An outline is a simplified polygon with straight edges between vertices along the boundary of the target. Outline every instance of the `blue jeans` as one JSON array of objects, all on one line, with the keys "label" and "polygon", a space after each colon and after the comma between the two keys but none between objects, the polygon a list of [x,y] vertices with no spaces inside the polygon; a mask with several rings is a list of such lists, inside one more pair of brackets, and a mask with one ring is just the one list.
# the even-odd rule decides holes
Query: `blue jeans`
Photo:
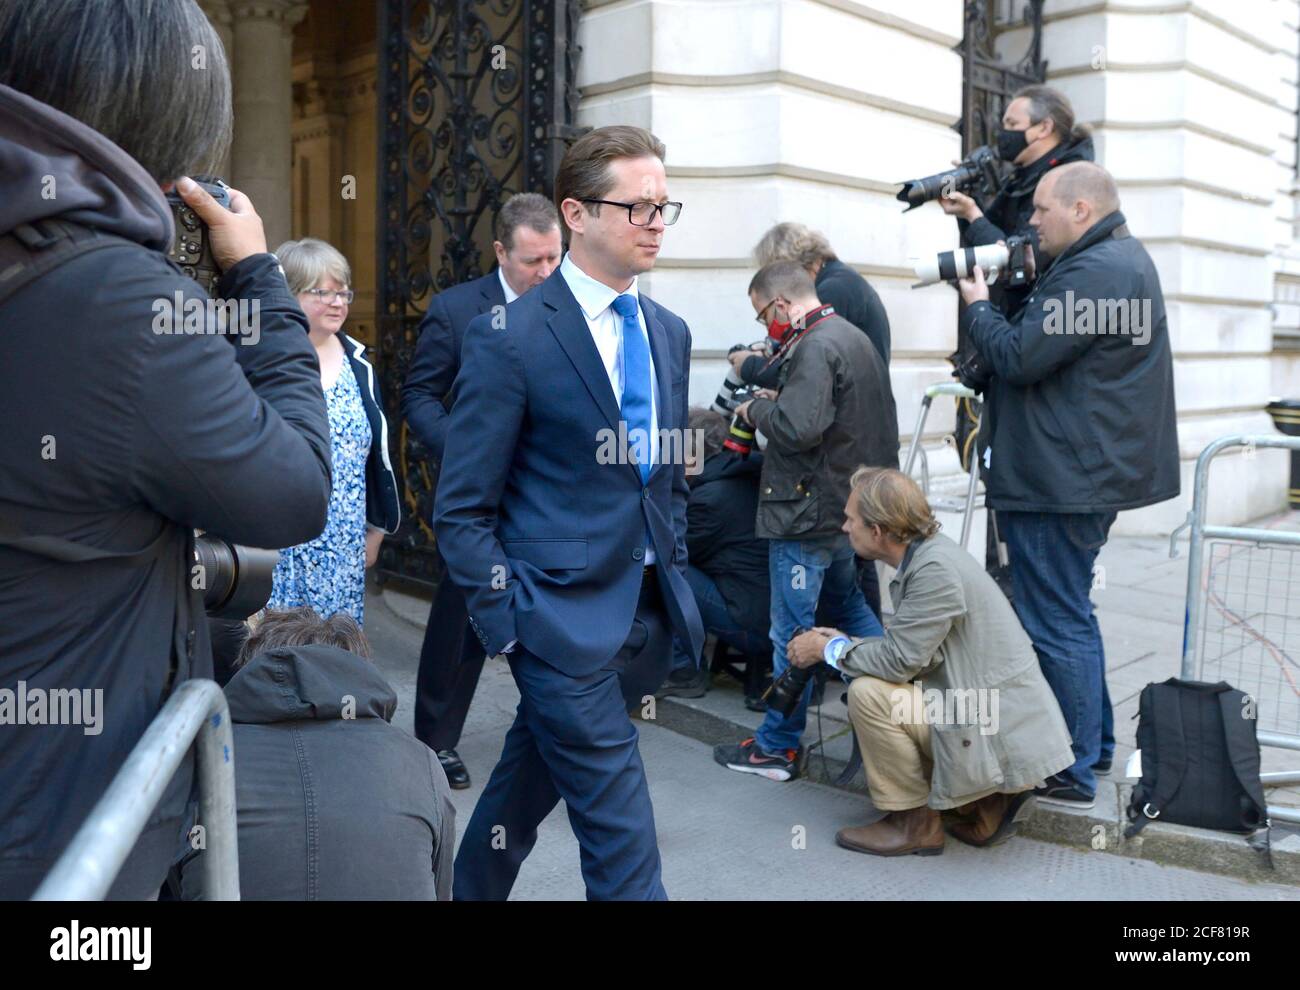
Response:
[{"label": "blue jeans", "polygon": [[1114,759],[1113,713],[1105,680],[1105,660],[1102,639],[1090,596],[1094,563],[1116,517],[1115,512],[1074,514],[998,511],[1000,531],[1007,544],[1015,609],[1036,650],[1043,673],[1059,703],[1071,736],[1075,763],[1060,775],[1086,794],[1096,794],[1095,763]]},{"label": "blue jeans", "polygon": [[[769,566],[771,586],[771,626],[769,635],[773,649],[773,678],[778,678],[788,665],[787,646],[797,627],[813,628],[820,604],[824,622],[854,637],[881,636],[883,627],[868,607],[858,584],[853,552],[845,537],[837,537],[832,540],[810,542],[774,539],[769,541]],[[770,709],[754,737],[760,749],[771,754],[798,748],[806,724],[807,708],[813,687],[811,678],[799,703],[788,718]]]},{"label": "blue jeans", "polygon": [[[767,647],[768,641],[764,632],[748,629],[736,622],[715,582],[709,575],[688,563],[685,575],[698,607],[706,634],[711,634],[746,655],[761,654]],[[691,658],[674,637],[673,670],[694,670],[698,665],[700,658]]]}]

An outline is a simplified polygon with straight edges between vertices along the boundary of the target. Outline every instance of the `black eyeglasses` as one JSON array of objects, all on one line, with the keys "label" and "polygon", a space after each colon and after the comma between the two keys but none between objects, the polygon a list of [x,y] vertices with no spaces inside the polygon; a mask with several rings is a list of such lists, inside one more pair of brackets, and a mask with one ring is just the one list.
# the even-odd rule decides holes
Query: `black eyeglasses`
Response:
[{"label": "black eyeglasses", "polygon": [[600,199],[584,199],[583,202],[619,206],[627,209],[630,223],[637,226],[648,226],[653,222],[656,211],[661,214],[665,225],[672,225],[678,220],[683,206],[682,202],[669,202],[658,204],[643,201],[632,203],[619,202]]},{"label": "black eyeglasses", "polygon": [[759,311],[755,318],[756,322],[765,327],[767,326],[766,312],[782,298],[778,296],[774,298]]}]

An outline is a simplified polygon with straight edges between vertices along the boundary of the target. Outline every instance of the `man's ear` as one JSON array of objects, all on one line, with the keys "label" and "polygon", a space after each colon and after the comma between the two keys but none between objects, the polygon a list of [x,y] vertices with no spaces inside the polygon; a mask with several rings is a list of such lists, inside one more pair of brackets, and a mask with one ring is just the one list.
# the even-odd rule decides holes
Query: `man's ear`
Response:
[{"label": "man's ear", "polygon": [[588,215],[583,204],[575,199],[567,198],[561,202],[562,216],[570,232],[570,237],[574,233],[581,234],[585,232],[585,222]]},{"label": "man's ear", "polygon": [[502,242],[498,240],[494,240],[493,245],[494,252],[499,265],[504,265],[507,258],[508,252]]}]

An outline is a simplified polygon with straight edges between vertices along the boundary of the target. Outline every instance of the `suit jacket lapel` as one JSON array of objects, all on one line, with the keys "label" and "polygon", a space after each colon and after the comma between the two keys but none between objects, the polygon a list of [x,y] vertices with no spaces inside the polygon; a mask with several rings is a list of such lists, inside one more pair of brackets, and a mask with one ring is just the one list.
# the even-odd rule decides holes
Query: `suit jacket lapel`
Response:
[{"label": "suit jacket lapel", "polygon": [[567,355],[610,426],[617,431],[620,411],[604,365],[578,303],[558,269],[542,284],[543,301],[552,312],[547,325]]},{"label": "suit jacket lapel", "polygon": [[493,305],[505,305],[505,297],[498,272],[495,268],[494,270],[480,280],[481,293],[483,298],[487,301],[489,310]]},{"label": "suit jacket lapel", "polygon": [[[648,330],[655,370],[657,393],[657,414],[659,431],[670,429],[678,425],[674,421],[674,411],[671,407],[670,372],[671,356],[668,349],[667,333],[657,314],[657,311],[649,297],[641,294],[640,299]],[[660,459],[653,467],[656,472],[663,464],[662,457],[664,452],[661,447],[659,451]]]}]

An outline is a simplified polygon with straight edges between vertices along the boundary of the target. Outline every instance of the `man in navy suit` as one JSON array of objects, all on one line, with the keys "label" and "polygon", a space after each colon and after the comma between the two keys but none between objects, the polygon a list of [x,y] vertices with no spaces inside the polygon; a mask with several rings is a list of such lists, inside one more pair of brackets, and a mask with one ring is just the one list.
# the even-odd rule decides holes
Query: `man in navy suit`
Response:
[{"label": "man in navy suit", "polygon": [[477,317],[466,332],[436,504],[435,531],[450,574],[466,595],[472,627],[489,655],[505,654],[522,697],[502,753],[463,837],[455,867],[454,894],[457,899],[505,899],[542,821],[562,798],[581,848],[581,865],[589,899],[665,899],[651,802],[629,709],[645,704],[670,670],[674,635],[691,656],[699,656],[704,633],[685,573],[687,400],[690,336],[685,322],[638,291],[637,276],[652,269],[667,225],[676,221],[682,205],[668,201],[663,144],[642,128],[619,126],[596,129],[577,140],[566,154],[555,179],[555,199],[569,231],[570,252],[548,281],[506,307],[504,320]]},{"label": "man in navy suit", "polygon": [[[453,383],[460,366],[460,351],[465,329],[473,318],[484,313],[504,314],[505,305],[545,280],[559,264],[562,249],[559,217],[552,202],[534,192],[511,196],[497,213],[495,251],[499,268],[480,278],[448,289],[432,299],[420,327],[415,354],[402,393],[402,412],[413,432],[438,463],[444,459]],[[452,788],[469,788],[471,779],[456,749],[485,658],[481,644],[469,631],[465,599],[453,581],[444,578],[440,583],[432,605],[421,652],[417,681],[414,726],[416,736],[437,753]]]}]

